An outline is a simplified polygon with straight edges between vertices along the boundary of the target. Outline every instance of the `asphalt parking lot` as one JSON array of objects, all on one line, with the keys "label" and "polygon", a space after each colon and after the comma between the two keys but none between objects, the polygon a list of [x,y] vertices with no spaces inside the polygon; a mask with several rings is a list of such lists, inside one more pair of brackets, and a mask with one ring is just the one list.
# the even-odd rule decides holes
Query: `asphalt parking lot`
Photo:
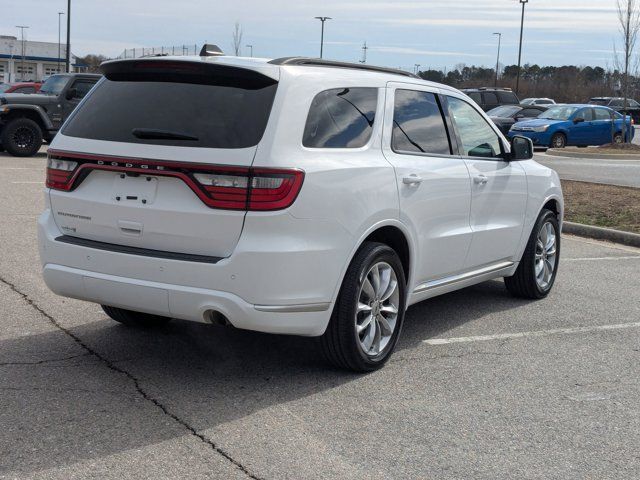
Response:
[{"label": "asphalt parking lot", "polygon": [[57,297],[47,290],[41,279],[36,243],[36,219],[43,205],[44,157],[18,159],[0,156],[0,479],[70,479],[259,478],[263,479],[495,478],[628,479],[640,477],[640,377],[640,250],[564,236],[557,286],[547,300],[534,302],[512,299],[498,280],[417,304],[409,310],[398,351],[383,370],[367,375],[355,375],[325,367],[309,339],[280,337],[177,321],[158,331],[132,330],[109,321],[97,305]]}]

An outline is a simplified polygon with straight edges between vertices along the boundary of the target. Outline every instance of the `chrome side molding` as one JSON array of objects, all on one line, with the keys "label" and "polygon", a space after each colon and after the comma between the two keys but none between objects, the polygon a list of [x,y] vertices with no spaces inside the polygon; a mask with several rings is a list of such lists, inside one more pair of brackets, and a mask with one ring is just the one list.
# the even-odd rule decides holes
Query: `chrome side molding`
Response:
[{"label": "chrome side molding", "polygon": [[482,275],[507,268],[515,264],[510,261],[506,261],[487,266],[482,268],[471,271],[465,273],[426,282],[419,284],[413,291],[414,294],[419,293],[439,287],[448,285],[470,279],[474,277]]}]

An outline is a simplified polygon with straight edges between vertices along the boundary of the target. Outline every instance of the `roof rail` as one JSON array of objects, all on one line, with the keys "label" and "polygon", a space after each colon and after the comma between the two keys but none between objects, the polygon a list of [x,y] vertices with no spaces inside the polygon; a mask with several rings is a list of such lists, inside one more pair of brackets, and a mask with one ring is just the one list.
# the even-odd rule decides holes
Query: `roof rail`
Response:
[{"label": "roof rail", "polygon": [[278,65],[315,66],[353,69],[400,75],[407,77],[420,79],[420,77],[412,73],[397,69],[361,64],[328,60],[306,57],[283,57],[271,60],[267,63]]}]

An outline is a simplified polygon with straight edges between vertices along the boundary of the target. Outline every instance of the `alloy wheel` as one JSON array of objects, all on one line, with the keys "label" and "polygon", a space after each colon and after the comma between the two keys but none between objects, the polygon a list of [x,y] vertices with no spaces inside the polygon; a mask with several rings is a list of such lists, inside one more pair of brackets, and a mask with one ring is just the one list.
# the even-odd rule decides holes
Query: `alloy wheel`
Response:
[{"label": "alloy wheel", "polygon": [[18,127],[13,134],[13,140],[16,146],[20,148],[27,148],[34,143],[35,137],[31,129],[24,127]]},{"label": "alloy wheel", "polygon": [[371,267],[364,278],[358,297],[358,303],[355,316],[356,332],[361,349],[368,357],[374,357],[380,354],[389,343],[396,329],[398,317],[400,294],[396,272],[387,262],[378,262]]},{"label": "alloy wheel", "polygon": [[551,283],[555,271],[557,259],[557,249],[556,232],[554,226],[551,222],[545,222],[542,226],[538,234],[535,252],[535,276],[538,287],[543,290],[547,290]]}]

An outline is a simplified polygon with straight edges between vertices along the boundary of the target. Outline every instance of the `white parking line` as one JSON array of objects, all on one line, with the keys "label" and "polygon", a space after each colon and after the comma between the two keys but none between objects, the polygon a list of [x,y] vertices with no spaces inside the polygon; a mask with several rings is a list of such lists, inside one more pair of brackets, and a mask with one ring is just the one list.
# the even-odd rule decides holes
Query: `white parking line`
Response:
[{"label": "white parking line", "polygon": [[625,260],[640,259],[640,256],[620,256],[618,257],[593,257],[571,258],[561,258],[561,262],[574,261],[596,261],[619,260]]},{"label": "white parking line", "polygon": [[430,345],[441,345],[455,343],[462,343],[484,341],[512,339],[532,337],[539,337],[560,334],[586,333],[600,331],[616,330],[640,327],[640,322],[632,322],[634,323],[615,324],[609,325],[579,327],[554,329],[525,332],[475,336],[464,337],[442,338],[423,340],[423,343]]}]

